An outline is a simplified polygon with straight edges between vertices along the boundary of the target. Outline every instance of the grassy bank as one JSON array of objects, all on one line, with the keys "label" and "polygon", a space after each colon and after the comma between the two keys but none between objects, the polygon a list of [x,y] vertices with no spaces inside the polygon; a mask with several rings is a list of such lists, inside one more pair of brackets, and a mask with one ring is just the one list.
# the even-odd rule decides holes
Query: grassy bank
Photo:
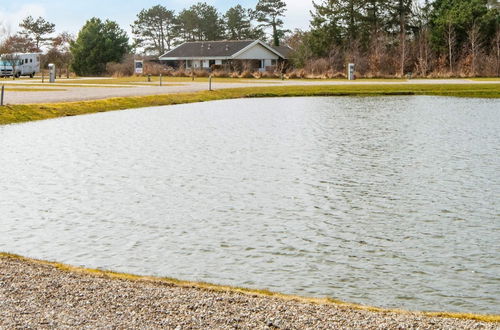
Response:
[{"label": "grassy bank", "polygon": [[[183,287],[214,291],[215,292],[231,292],[254,296],[273,297],[285,300],[291,300],[303,303],[338,306],[356,310],[363,310],[378,313],[391,313],[406,314],[415,313],[410,311],[391,309],[387,309],[348,303],[329,298],[310,298],[298,296],[281,294],[267,290],[259,290],[219,285],[201,282],[184,281],[171,278],[163,278],[147,276],[142,276],[123,273],[72,266],[60,263],[38,260],[12,254],[0,252],[0,259],[5,258],[9,258],[19,260],[25,263],[31,263],[48,265],[65,272],[88,274],[107,277],[107,278],[120,280],[142,282],[140,281],[154,282]],[[421,312],[422,315],[430,317],[440,317],[473,320],[485,322],[500,322],[500,315],[493,315],[462,313],[434,312]]]},{"label": "grassy bank", "polygon": [[280,86],[224,89],[210,92],[206,91],[194,93],[171,94],[135,97],[126,97],[87,101],[47,104],[8,105],[0,108],[0,124],[7,124],[92,113],[135,108],[209,101],[216,100],[240,98],[271,97],[314,96],[373,96],[396,95],[432,95],[465,97],[500,98],[500,84],[389,84],[385,85],[379,84],[371,85],[342,85],[300,86]]}]

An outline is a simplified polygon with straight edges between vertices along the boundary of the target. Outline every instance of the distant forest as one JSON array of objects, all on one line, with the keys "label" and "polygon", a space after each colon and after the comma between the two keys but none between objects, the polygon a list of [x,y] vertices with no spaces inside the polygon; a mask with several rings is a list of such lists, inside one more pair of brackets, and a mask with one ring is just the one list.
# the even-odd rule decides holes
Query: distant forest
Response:
[{"label": "distant forest", "polygon": [[[98,74],[106,70],[106,64],[110,62],[120,62],[129,54],[158,56],[185,41],[195,41],[261,39],[275,45],[288,45],[294,50],[291,56],[289,71],[293,71],[294,77],[339,77],[344,75],[346,63],[355,63],[358,75],[366,77],[402,77],[411,73],[414,77],[500,76],[500,24],[499,3],[495,0],[314,0],[309,30],[288,30],[284,28],[287,6],[283,0],[259,0],[254,8],[247,8],[237,5],[222,13],[208,3],[200,2],[178,12],[159,5],[140,11],[131,25],[132,39],[115,22],[93,18],[88,21],[76,37],[64,32],[52,37],[55,32],[55,25],[40,18],[27,17],[21,24],[22,31],[14,35],[0,37],[0,53],[39,51],[44,48],[52,62],[59,61],[61,67],[73,67],[76,71],[91,64],[95,64],[89,73]],[[90,53],[99,54],[101,58],[92,57]]]}]

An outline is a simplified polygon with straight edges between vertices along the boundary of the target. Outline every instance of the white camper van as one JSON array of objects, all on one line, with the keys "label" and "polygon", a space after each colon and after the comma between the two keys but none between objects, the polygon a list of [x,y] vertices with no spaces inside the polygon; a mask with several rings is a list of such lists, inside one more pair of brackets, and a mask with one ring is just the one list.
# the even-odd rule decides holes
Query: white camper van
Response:
[{"label": "white camper van", "polygon": [[28,53],[24,54],[7,54],[2,56],[0,60],[0,76],[2,77],[13,76],[17,78],[21,76],[29,76],[32,78],[36,73],[40,72],[40,53]]}]

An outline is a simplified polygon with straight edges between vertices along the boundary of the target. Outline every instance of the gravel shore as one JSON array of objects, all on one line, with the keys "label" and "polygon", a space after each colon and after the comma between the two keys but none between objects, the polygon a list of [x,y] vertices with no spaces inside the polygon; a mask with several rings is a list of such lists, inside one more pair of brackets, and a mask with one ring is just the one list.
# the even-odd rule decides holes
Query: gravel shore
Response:
[{"label": "gravel shore", "polygon": [[10,256],[0,256],[0,329],[25,328],[144,328],[189,329],[329,329],[479,329],[500,329],[500,323],[487,323],[471,320],[431,317],[418,313],[375,312],[334,304],[318,304],[305,300],[266,296],[255,293],[240,293],[229,290],[218,290],[202,288],[195,285],[178,285],[157,279],[121,279],[102,273],[74,269],[66,270],[57,265]]}]

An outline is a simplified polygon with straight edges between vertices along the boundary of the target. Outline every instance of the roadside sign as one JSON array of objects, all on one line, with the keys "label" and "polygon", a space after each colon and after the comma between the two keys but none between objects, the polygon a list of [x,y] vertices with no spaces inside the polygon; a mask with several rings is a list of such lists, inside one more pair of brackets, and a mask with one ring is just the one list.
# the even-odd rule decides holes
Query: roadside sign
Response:
[{"label": "roadside sign", "polygon": [[134,61],[135,73],[138,74],[143,74],[144,72],[144,61],[142,60],[136,60]]}]

